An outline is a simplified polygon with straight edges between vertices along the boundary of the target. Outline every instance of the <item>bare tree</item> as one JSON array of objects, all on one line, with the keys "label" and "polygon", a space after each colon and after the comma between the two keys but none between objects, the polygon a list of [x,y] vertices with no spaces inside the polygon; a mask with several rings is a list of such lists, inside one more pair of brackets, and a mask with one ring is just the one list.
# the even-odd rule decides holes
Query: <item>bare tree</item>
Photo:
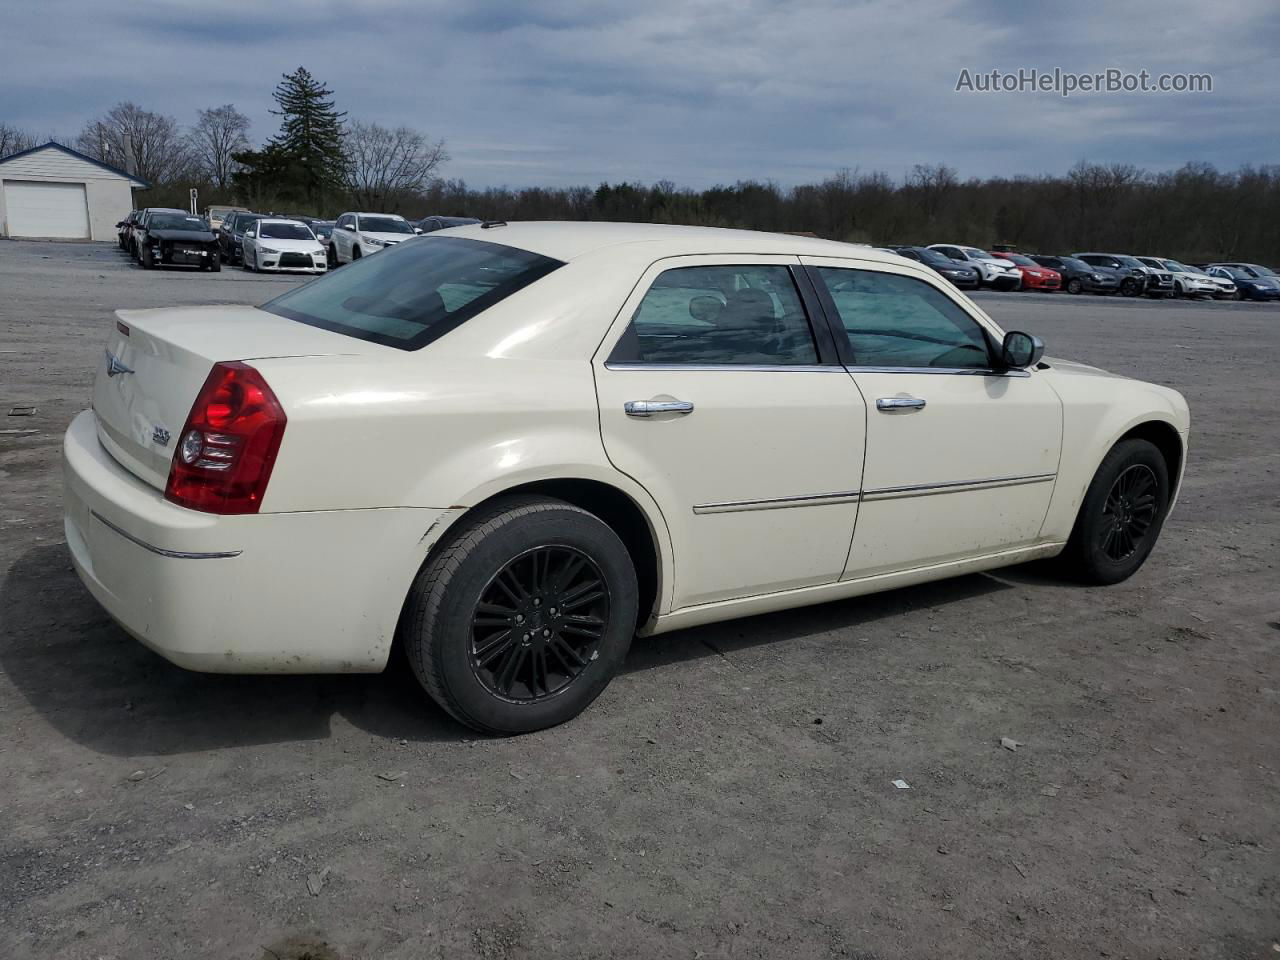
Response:
[{"label": "bare tree", "polygon": [[0,158],[29,149],[39,143],[36,136],[26,131],[6,123],[0,122]]},{"label": "bare tree", "polygon": [[449,159],[443,140],[432,142],[423,134],[403,126],[390,129],[377,124],[355,121],[349,123],[345,137],[345,147],[349,158],[348,187],[357,205],[365,208],[376,209],[392,204],[408,194],[421,192],[434,178],[435,171]]},{"label": "bare tree", "polygon": [[250,124],[249,118],[237,110],[232,103],[212,108],[199,110],[199,119],[190,131],[188,139],[193,162],[208,181],[220,189],[227,188],[239,165],[233,160],[233,154],[248,150],[250,146],[247,134]]},{"label": "bare tree", "polygon": [[131,174],[154,183],[169,183],[182,179],[190,172],[191,160],[189,146],[179,131],[177,122],[171,117],[145,110],[130,102],[122,102],[102,117],[87,124],[77,139],[77,147],[81,152],[122,169]]}]

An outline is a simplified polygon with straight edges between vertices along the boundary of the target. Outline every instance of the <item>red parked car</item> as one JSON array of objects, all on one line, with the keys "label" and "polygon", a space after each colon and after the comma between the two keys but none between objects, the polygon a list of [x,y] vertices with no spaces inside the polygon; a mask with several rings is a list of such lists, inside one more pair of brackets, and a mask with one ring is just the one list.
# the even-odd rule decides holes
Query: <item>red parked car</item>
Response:
[{"label": "red parked car", "polygon": [[1059,290],[1062,285],[1062,278],[1060,273],[1052,269],[1042,266],[1027,256],[1014,252],[994,252],[993,256],[1002,258],[1013,262],[1018,268],[1022,276],[1022,289],[1038,290],[1044,292],[1051,292]]}]

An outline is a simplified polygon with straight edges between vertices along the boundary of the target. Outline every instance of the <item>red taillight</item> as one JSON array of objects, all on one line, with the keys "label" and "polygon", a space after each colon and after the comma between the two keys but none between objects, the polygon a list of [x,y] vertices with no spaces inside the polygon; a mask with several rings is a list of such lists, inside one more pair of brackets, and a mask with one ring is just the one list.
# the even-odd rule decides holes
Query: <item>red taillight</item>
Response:
[{"label": "red taillight", "polygon": [[259,511],[286,426],[286,416],[273,392],[257,370],[241,362],[215,363],[199,393],[177,443],[165,493],[166,499],[186,507],[216,514],[251,514]]}]

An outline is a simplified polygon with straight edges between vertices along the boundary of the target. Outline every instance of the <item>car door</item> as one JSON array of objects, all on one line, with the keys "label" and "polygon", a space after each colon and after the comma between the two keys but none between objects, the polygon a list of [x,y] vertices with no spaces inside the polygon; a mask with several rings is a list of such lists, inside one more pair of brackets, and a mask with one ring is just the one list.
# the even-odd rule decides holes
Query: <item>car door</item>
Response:
[{"label": "car door", "polygon": [[330,239],[334,252],[335,260],[340,263],[344,263],[350,260],[352,233],[346,228],[354,223],[351,215],[347,214],[339,217],[336,223]]},{"label": "car door", "polygon": [[660,506],[674,546],[671,609],[837,581],[843,571],[857,513],[866,423],[865,405],[851,377],[838,362],[829,332],[795,257],[670,257],[655,264],[641,277],[594,360],[602,438],[611,463],[645,487]]},{"label": "car door", "polygon": [[805,256],[806,267],[833,322],[833,333],[868,408],[866,460],[861,487],[861,505],[845,577],[850,578],[923,566],[1014,549],[1037,542],[1057,475],[1062,435],[1060,399],[1038,370],[1001,371],[993,365],[994,329],[935,279],[905,266]]}]

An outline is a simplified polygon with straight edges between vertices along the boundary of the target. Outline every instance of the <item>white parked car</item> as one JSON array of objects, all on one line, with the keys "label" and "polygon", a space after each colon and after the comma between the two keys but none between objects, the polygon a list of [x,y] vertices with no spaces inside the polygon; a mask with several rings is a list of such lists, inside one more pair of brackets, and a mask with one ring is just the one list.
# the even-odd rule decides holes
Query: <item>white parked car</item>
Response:
[{"label": "white parked car", "polygon": [[242,246],[242,262],[245,269],[251,271],[298,271],[323,274],[327,269],[327,250],[307,224],[295,220],[263,218],[253,223],[244,231]]},{"label": "white parked car", "polygon": [[1022,275],[1016,264],[1008,260],[997,257],[981,248],[941,243],[930,245],[928,249],[933,249],[954,260],[961,261],[978,270],[980,277],[980,286],[988,286],[997,290],[1016,290],[1022,286]]},{"label": "white parked car", "polygon": [[838,599],[1061,554],[1066,571],[1098,584],[1131,576],[1149,555],[1178,491],[1189,431],[1187,404],[1176,391],[1063,360],[1041,361],[1042,345],[1030,334],[1006,331],[926,265],[866,248],[815,239],[718,229],[606,223],[517,223],[432,234],[289,291],[263,305],[119,311],[109,330],[89,409],[65,433],[66,535],[78,575],[111,615],[142,642],[184,668],[223,672],[371,672],[383,670],[397,635],[425,691],[464,724],[505,734],[556,725],[585,709],[621,667],[632,637]]},{"label": "white parked car", "polygon": [[389,214],[351,212],[344,214],[337,219],[330,238],[330,263],[334,266],[347,263],[412,238],[420,232],[402,216]]},{"label": "white parked car", "polygon": [[[1197,269],[1167,258],[1159,258],[1159,261],[1173,276],[1176,295],[1184,297],[1231,295],[1235,292],[1235,285],[1231,281],[1216,279]],[[1225,289],[1225,285],[1229,285],[1230,289]]]}]

